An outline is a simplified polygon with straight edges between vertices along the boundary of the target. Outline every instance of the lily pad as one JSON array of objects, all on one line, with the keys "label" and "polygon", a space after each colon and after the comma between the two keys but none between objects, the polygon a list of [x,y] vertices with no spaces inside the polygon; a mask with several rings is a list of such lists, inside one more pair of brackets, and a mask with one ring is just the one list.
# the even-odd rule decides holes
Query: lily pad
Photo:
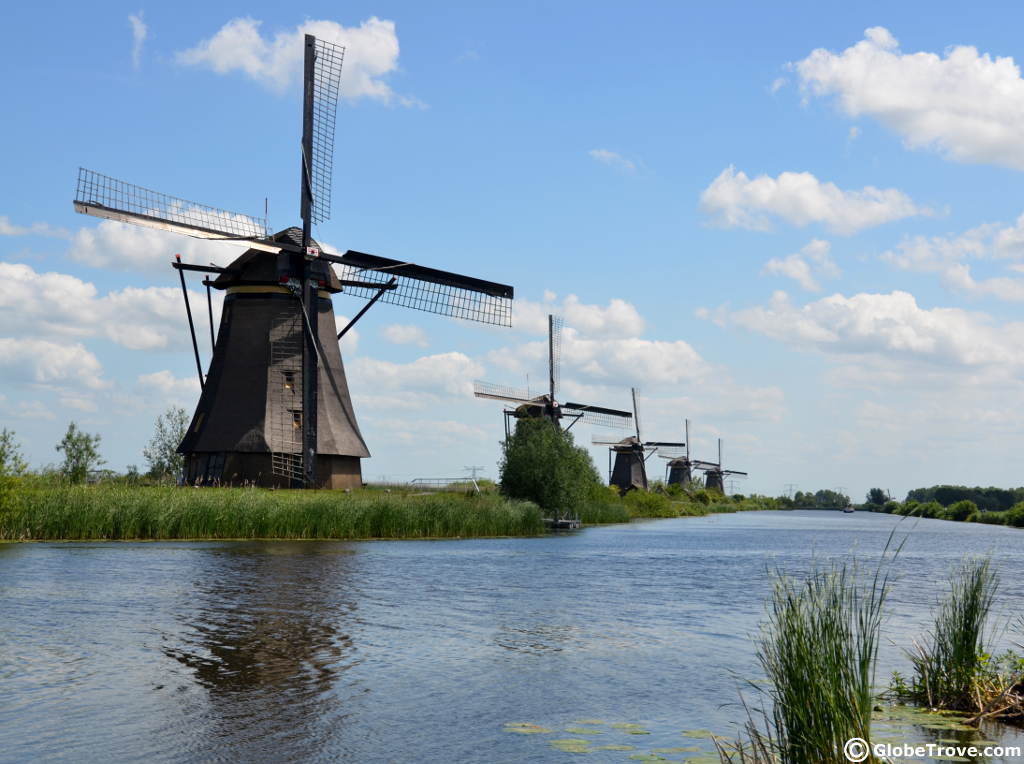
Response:
[{"label": "lily pad", "polygon": [[652,753],[672,753],[695,752],[699,752],[703,750],[698,746],[680,746],[676,747],[656,748],[652,749]]},{"label": "lily pad", "polygon": [[573,721],[574,724],[593,725],[604,725],[608,723],[599,719],[578,719]]},{"label": "lily pad", "polygon": [[604,734],[602,730],[576,726],[566,727],[565,731],[572,734],[581,735],[597,735]]},{"label": "lily pad", "polygon": [[522,734],[550,734],[553,730],[531,723],[520,723],[506,723],[504,726],[504,732],[512,732]]},{"label": "lily pad", "polygon": [[577,738],[561,739],[549,741],[551,746],[563,752],[572,753],[579,753],[583,754],[592,752],[591,741]]},{"label": "lily pad", "polygon": [[636,750],[635,746],[618,744],[608,744],[595,747],[593,751],[631,751]]},{"label": "lily pad", "polygon": [[702,729],[691,730],[683,731],[682,735],[686,737],[697,738],[710,739],[714,737],[714,735],[710,730]]}]

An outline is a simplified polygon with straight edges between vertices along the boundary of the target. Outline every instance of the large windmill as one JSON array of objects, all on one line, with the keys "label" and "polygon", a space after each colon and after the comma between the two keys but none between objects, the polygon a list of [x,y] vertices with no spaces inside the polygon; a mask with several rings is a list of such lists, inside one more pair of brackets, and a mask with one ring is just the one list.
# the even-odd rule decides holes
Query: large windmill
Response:
[{"label": "large windmill", "polygon": [[[578,421],[608,427],[626,427],[632,418],[631,412],[572,402],[559,403],[557,398],[560,379],[562,319],[549,314],[548,319],[548,393],[533,396],[528,390],[489,383],[478,380],[474,382],[474,393],[476,397],[502,401],[512,407],[504,410],[506,441],[510,435],[510,418],[549,418],[555,425],[569,430]],[[562,420],[569,421],[566,426]]]},{"label": "large windmill", "polygon": [[617,441],[595,436],[592,440],[593,445],[607,445],[609,449],[609,484],[618,487],[622,495],[631,490],[648,490],[646,460],[655,453],[670,456],[678,456],[687,444],[679,442],[643,441],[637,399],[637,391],[635,387],[631,391],[634,411],[635,435]]},{"label": "large windmill", "polygon": [[679,485],[683,487],[688,487],[692,484],[694,464],[690,457],[690,437],[689,430],[690,420],[686,419],[684,428],[685,438],[685,453],[681,455],[674,455],[667,453],[659,453],[660,457],[668,460],[666,464],[666,485]]},{"label": "large windmill", "polygon": [[724,480],[724,476],[727,475],[746,477],[748,473],[741,471],[723,469],[722,450],[722,441],[720,437],[718,440],[718,462],[710,462],[698,460],[694,460],[691,464],[704,472],[705,488],[716,490],[723,494],[725,493]]},{"label": "large windmill", "polygon": [[[443,315],[510,327],[513,287],[350,250],[341,255],[324,252],[311,235],[311,225],[329,219],[335,121],[344,48],[305,35],[300,183],[300,210],[302,225],[271,234],[266,220],[230,212],[162,194],[80,168],[74,207],[77,212],[205,239],[245,242],[250,248],[225,268],[173,263],[180,275],[202,392],[193,419],[178,451],[185,455],[185,480],[189,483],[225,482],[298,487],[352,487],[361,485],[361,459],[369,456],[352,408],[338,341],[375,302],[381,301]],[[183,270],[217,275],[204,281],[209,302],[209,287],[226,291],[213,356],[205,376],[202,371]],[[343,291],[369,301],[339,333],[330,296]]]}]

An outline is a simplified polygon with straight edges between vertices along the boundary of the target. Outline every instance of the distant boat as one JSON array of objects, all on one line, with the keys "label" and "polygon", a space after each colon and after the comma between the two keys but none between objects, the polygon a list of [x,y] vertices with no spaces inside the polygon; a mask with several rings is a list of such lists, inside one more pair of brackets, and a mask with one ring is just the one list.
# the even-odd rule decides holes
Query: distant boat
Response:
[{"label": "distant boat", "polygon": [[854,513],[855,509],[852,504],[845,506],[842,511],[845,513]]}]

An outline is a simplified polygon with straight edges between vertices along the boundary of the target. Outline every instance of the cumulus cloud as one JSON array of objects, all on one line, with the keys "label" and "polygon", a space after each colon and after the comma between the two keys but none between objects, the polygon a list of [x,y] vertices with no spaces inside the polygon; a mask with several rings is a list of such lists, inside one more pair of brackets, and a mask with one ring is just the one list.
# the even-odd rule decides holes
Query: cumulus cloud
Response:
[{"label": "cumulus cloud", "polygon": [[140,65],[143,46],[146,38],[148,29],[143,19],[143,14],[140,10],[138,13],[129,15],[128,19],[131,27],[133,40],[132,53],[133,68],[138,69]]},{"label": "cumulus cloud", "polygon": [[187,407],[194,405],[201,391],[197,376],[176,377],[168,369],[155,372],[139,375],[136,381],[137,390],[151,399],[156,398],[165,402],[169,401]]},{"label": "cumulus cloud", "polygon": [[449,352],[422,357],[405,364],[364,357],[357,358],[351,363],[353,384],[357,389],[378,392],[400,390],[421,391],[467,397],[472,395],[472,382],[484,372],[481,365],[461,352]]},{"label": "cumulus cloud", "polygon": [[220,74],[239,71],[268,89],[280,92],[296,82],[301,75],[303,60],[303,34],[314,34],[317,38],[346,47],[340,88],[342,97],[351,100],[366,98],[386,103],[396,102],[408,106],[423,106],[415,99],[396,95],[386,80],[388,76],[398,70],[399,45],[394,22],[371,17],[358,26],[347,27],[330,20],[307,20],[292,31],[278,31],[273,37],[261,35],[261,22],[247,17],[230,20],[212,37],[201,42],[192,48],[178,53],[176,57],[179,64],[208,68]]},{"label": "cumulus cloud", "polygon": [[841,109],[851,117],[870,116],[900,134],[909,148],[932,148],[951,160],[995,164],[1024,170],[1024,81],[1013,58],[981,54],[974,46],[956,45],[939,54],[927,52],[903,53],[896,38],[883,26],[866,29],[864,39],[839,53],[817,48],[806,58],[791,65],[799,77],[804,94],[836,97]]},{"label": "cumulus cloud", "polygon": [[815,277],[835,278],[840,275],[840,270],[830,255],[830,243],[824,240],[814,239],[798,252],[782,258],[773,258],[766,263],[761,272],[764,275],[778,275],[793,279],[808,291],[820,291],[821,287]]},{"label": "cumulus cloud", "polygon": [[54,227],[44,222],[39,222],[33,223],[27,226],[16,225],[11,222],[8,216],[0,215],[0,235],[13,236],[33,235],[60,238],[68,238],[70,235],[66,229]]},{"label": "cumulus cloud", "polygon": [[621,170],[628,172],[634,172],[637,164],[615,152],[601,148],[599,149],[593,149],[588,152],[589,156],[599,163]]},{"label": "cumulus cloud", "polygon": [[865,354],[885,357],[891,361],[913,361],[933,363],[946,367],[1018,366],[1022,361],[1017,349],[1024,338],[1024,323],[996,325],[987,314],[952,308],[921,308],[912,294],[900,291],[884,294],[861,293],[848,297],[836,294],[802,306],[795,305],[786,292],[774,293],[768,304],[734,311],[722,309],[706,314],[718,323],[735,325],[803,349],[812,349],[836,356]]},{"label": "cumulus cloud", "polygon": [[585,336],[598,337],[627,337],[639,335],[644,331],[645,323],[635,306],[621,299],[612,298],[606,306],[584,303],[574,294],[567,295],[559,304],[556,293],[546,292],[541,303],[519,299],[513,302],[513,326],[518,330],[534,334],[548,334],[548,314],[555,314],[563,317],[566,326],[575,329]]},{"label": "cumulus cloud", "polygon": [[869,185],[861,190],[842,190],[831,182],[822,182],[809,172],[783,172],[776,179],[764,174],[753,179],[729,165],[702,193],[699,205],[715,224],[725,227],[739,227],[757,230],[770,230],[772,218],[779,218],[800,228],[812,223],[822,224],[838,234],[849,235],[864,229],[913,216],[933,214],[930,209],[918,205],[899,189],[879,189]]},{"label": "cumulus cloud", "polygon": [[[53,272],[39,273],[28,265],[0,262],[0,312],[5,330],[35,337],[68,338],[102,337],[131,350],[152,350],[185,345],[187,333],[180,289],[169,287],[125,288],[99,296],[96,286],[70,275]],[[205,301],[205,296],[192,292],[191,297],[197,305]],[[216,320],[222,298],[218,293],[215,316]]]},{"label": "cumulus cloud", "polygon": [[94,227],[82,228],[74,233],[68,251],[70,258],[89,266],[167,274],[176,254],[181,254],[183,261],[194,264],[212,264],[225,266],[246,250],[246,246],[238,243],[198,239],[167,232],[114,221],[104,220]]},{"label": "cumulus cloud", "polygon": [[108,383],[102,379],[103,369],[98,359],[82,345],[78,343],[68,344],[33,338],[0,338],[0,367],[6,380],[29,385],[59,388],[66,385],[83,386],[92,390],[97,390],[107,387]]},{"label": "cumulus cloud", "polygon": [[424,330],[418,326],[412,325],[393,324],[385,327],[381,330],[382,337],[389,342],[400,345],[413,344],[421,347],[425,347],[429,344]]},{"label": "cumulus cloud", "polygon": [[[984,224],[957,235],[925,237],[921,236],[906,237],[892,249],[882,253],[879,258],[902,270],[938,274],[948,288],[973,296],[988,297],[1009,301],[1024,301],[1024,279],[1012,276],[1000,276],[978,279],[972,274],[970,261],[1004,261],[1024,257],[1024,214],[1012,225]],[[1020,272],[1019,264],[1008,264],[1008,270]]]}]

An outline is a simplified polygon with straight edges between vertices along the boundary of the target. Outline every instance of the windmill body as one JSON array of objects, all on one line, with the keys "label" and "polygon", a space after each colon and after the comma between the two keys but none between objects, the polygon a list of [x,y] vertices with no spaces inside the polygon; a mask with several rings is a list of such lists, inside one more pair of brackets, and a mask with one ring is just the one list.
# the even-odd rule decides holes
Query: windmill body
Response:
[{"label": "windmill body", "polygon": [[[277,258],[252,248],[223,270],[209,285],[226,293],[213,355],[194,417],[178,450],[185,455],[185,481],[190,484],[245,483],[286,487],[303,482],[303,434],[304,425],[303,376],[304,318],[295,295],[279,282]],[[318,365],[316,471],[318,488],[352,488],[361,486],[360,460],[370,455],[355,418],[338,343],[323,344],[323,357]],[[318,270],[324,285],[318,289],[314,319],[321,337],[336,334],[332,296],[343,289],[333,270],[325,265]],[[301,236],[297,229],[288,229],[272,239]],[[294,268],[293,262],[279,264]]]},{"label": "windmill body", "polygon": [[726,475],[741,477],[747,477],[748,472],[727,469],[723,469],[722,450],[722,440],[718,438],[718,462],[713,462],[694,460],[692,465],[704,472],[704,487],[708,490],[714,490],[724,495],[725,491],[724,479]]},{"label": "windmill body", "polygon": [[644,441],[642,437],[637,397],[637,391],[634,387],[631,391],[634,411],[635,435],[618,441],[614,441],[595,437],[591,442],[596,445],[607,445],[609,449],[609,484],[618,488],[621,496],[632,490],[648,490],[649,486],[646,467],[647,459],[656,452],[667,457],[675,457],[686,444],[681,442]]},{"label": "windmill body", "polygon": [[[300,200],[301,225],[270,235],[266,220],[230,212],[163,194],[81,168],[73,207],[80,213],[200,238],[248,243],[250,248],[226,268],[177,263],[202,393],[191,424],[177,451],[185,455],[185,481],[190,484],[247,483],[269,486],[349,488],[361,485],[360,459],[370,456],[354,415],[339,346],[342,337],[376,301],[488,324],[511,326],[511,286],[350,250],[341,255],[324,252],[311,235],[311,225],[329,220],[335,119],[344,49],[306,34],[303,91]],[[213,357],[204,376],[184,272],[217,274],[205,281]],[[351,321],[338,333],[331,297],[341,292],[368,300]],[[223,290],[225,296],[218,334],[214,341],[211,289]]]},{"label": "windmill body", "polygon": [[666,466],[666,485],[679,485],[685,488],[693,484],[693,463],[691,462],[689,445],[690,441],[689,429],[690,421],[686,419],[684,428],[685,438],[685,454],[680,456],[661,454],[662,457],[668,459]]}]

